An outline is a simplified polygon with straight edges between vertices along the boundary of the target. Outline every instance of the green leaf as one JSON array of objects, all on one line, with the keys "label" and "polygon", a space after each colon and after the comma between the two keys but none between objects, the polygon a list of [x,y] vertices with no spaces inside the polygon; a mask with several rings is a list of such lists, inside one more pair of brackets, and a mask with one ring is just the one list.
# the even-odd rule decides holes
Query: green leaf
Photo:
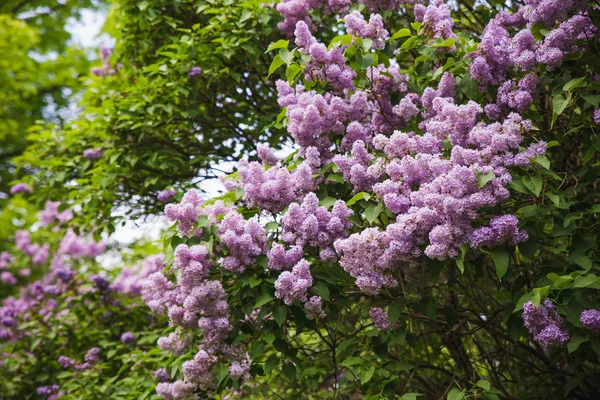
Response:
[{"label": "green leaf", "polygon": [[438,39],[437,41],[432,44],[432,47],[450,47],[454,46],[455,42],[455,39],[453,38],[449,38],[445,40]]},{"label": "green leaf", "polygon": [[467,244],[463,244],[460,248],[460,254],[455,260],[458,268],[461,272],[462,275],[464,272],[464,261],[468,250],[468,246]]},{"label": "green leaf", "polygon": [[337,199],[328,196],[324,198],[319,201],[319,205],[328,208],[332,206],[336,203]]},{"label": "green leaf", "polygon": [[292,64],[287,67],[286,72],[286,77],[288,81],[288,83],[292,83],[296,77],[303,69],[300,65],[296,64]]},{"label": "green leaf", "polygon": [[367,53],[360,57],[359,64],[360,69],[366,69],[373,65],[375,61],[375,55],[371,53]]},{"label": "green leaf", "polygon": [[390,322],[394,322],[398,321],[401,315],[404,308],[404,306],[402,302],[398,301],[394,301],[389,305],[388,310],[388,318]]},{"label": "green leaf", "polygon": [[359,376],[361,384],[365,384],[369,382],[373,376],[375,371],[375,367],[371,367],[365,370],[361,370]]},{"label": "green leaf", "polygon": [[206,215],[200,215],[198,218],[198,226],[200,227],[204,227],[209,225],[210,223],[210,221]]},{"label": "green leaf", "polygon": [[229,369],[227,365],[220,363],[218,363],[213,367],[213,371],[219,383],[223,381],[228,375],[229,373]]},{"label": "green leaf", "polygon": [[495,172],[491,171],[483,175],[482,173],[476,172],[476,174],[478,178],[478,188],[481,189],[489,182],[495,177],[494,173]]},{"label": "green leaf", "polygon": [[378,203],[380,204],[371,204],[365,211],[365,216],[368,222],[372,224],[377,218],[381,213],[383,210],[383,203]]},{"label": "green leaf", "polygon": [[588,270],[592,268],[592,262],[589,257],[584,254],[580,252],[575,252],[569,256],[569,259],[578,265],[586,270]]},{"label": "green leaf", "polygon": [[447,398],[447,400],[461,400],[463,399],[465,394],[465,390],[463,389],[462,391],[458,390],[460,389],[454,388],[448,393]]},{"label": "green leaf", "polygon": [[589,340],[589,336],[585,336],[578,333],[574,333],[576,334],[573,334],[567,345],[568,352],[571,353],[577,350],[581,344],[586,342]]},{"label": "green leaf", "polygon": [[587,275],[578,276],[575,280],[573,284],[573,288],[582,288],[587,287],[594,283],[596,281],[597,277],[596,275],[592,274],[585,274]]},{"label": "green leaf", "polygon": [[347,358],[339,365],[347,367],[350,366],[360,364],[363,362],[363,359],[359,357],[351,357]]},{"label": "green leaf", "polygon": [[407,393],[403,395],[401,399],[404,400],[417,400],[418,395],[419,396],[423,396],[423,394],[417,393]]},{"label": "green leaf", "polygon": [[415,42],[416,38],[415,36],[411,36],[406,40],[404,42],[401,46],[400,48],[400,52],[410,49],[416,46]]},{"label": "green leaf", "polygon": [[249,284],[251,288],[253,288],[259,285],[262,281],[263,280],[254,276],[251,276],[248,281]]},{"label": "green leaf", "polygon": [[491,251],[491,255],[494,263],[496,267],[496,272],[500,281],[508,269],[509,261],[510,257],[508,251],[501,249],[495,249]]},{"label": "green leaf", "polygon": [[550,160],[545,156],[537,156],[532,159],[536,162],[536,163],[549,170],[550,168]]},{"label": "green leaf", "polygon": [[285,63],[285,64],[289,66],[292,62],[294,58],[294,53],[285,48],[286,49],[283,48],[279,50],[279,55],[281,58]]},{"label": "green leaf", "polygon": [[330,292],[328,287],[326,283],[322,281],[318,281],[313,287],[313,291],[324,300],[329,301],[330,299]]},{"label": "green leaf", "polygon": [[289,363],[285,363],[282,368],[282,370],[285,376],[293,382],[296,378],[296,368],[293,364]]},{"label": "green leaf", "polygon": [[581,95],[581,97],[587,102],[597,108],[600,106],[600,95],[594,95],[589,93],[586,93]]},{"label": "green leaf", "polygon": [[342,173],[332,173],[327,176],[328,179],[332,181],[340,183],[344,183],[345,182],[344,177]]},{"label": "green leaf", "polygon": [[269,52],[276,49],[286,48],[287,49],[289,45],[289,42],[290,41],[281,39],[276,42],[273,43],[273,42],[269,45],[265,53]]},{"label": "green leaf", "polygon": [[269,294],[270,293],[266,293],[262,295],[256,300],[255,307],[253,308],[258,308],[268,303],[274,299],[273,295]]},{"label": "green leaf", "polygon": [[390,41],[395,40],[402,37],[411,36],[411,32],[410,29],[406,28],[403,28],[398,31],[389,39]]},{"label": "green leaf", "polygon": [[531,293],[525,293],[525,294],[521,296],[519,300],[517,302],[514,310],[513,311],[513,312],[517,312],[522,310],[525,303],[531,300]]},{"label": "green leaf", "polygon": [[537,174],[532,177],[533,176],[526,176],[522,178],[522,181],[525,186],[534,194],[535,194],[537,198],[540,194],[543,186],[543,181],[540,175],[538,174]]},{"label": "green leaf", "polygon": [[368,193],[364,192],[360,192],[355,195],[349,200],[346,203],[347,206],[350,206],[354,204],[358,201],[363,200],[369,200],[371,197],[372,196]]},{"label": "green leaf", "polygon": [[273,311],[273,315],[275,320],[277,324],[281,327],[285,321],[287,314],[287,307],[284,305],[278,305],[274,307]]},{"label": "green leaf", "polygon": [[268,74],[269,76],[275,72],[279,67],[285,63],[283,59],[282,59],[280,55],[276,55],[273,60],[269,68]]},{"label": "green leaf", "polygon": [[582,77],[580,78],[574,78],[572,79],[567,83],[563,86],[563,91],[570,91],[576,88],[581,86],[585,87],[587,85],[580,85],[585,81],[586,77]]},{"label": "green leaf", "polygon": [[487,391],[490,390],[491,386],[489,381],[485,380],[480,380],[477,382],[477,386]]},{"label": "green leaf", "polygon": [[280,361],[276,356],[272,356],[265,362],[264,371],[265,373],[269,373],[271,371],[275,369],[279,366]]}]

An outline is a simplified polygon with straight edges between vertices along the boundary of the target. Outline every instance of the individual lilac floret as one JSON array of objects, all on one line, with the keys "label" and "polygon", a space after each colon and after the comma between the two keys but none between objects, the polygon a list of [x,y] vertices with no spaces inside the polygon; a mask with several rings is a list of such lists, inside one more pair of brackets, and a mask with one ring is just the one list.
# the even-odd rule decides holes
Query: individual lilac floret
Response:
[{"label": "individual lilac floret", "polygon": [[595,124],[600,125],[600,108],[596,110],[595,110],[593,114],[593,119]]},{"label": "individual lilac floret", "polygon": [[176,192],[172,189],[167,189],[160,191],[157,195],[157,200],[161,202],[167,202],[174,196]]},{"label": "individual lilac floret", "polygon": [[85,150],[84,149],[83,155],[85,158],[92,159],[98,159],[102,157],[102,149],[100,148],[93,148],[95,149],[90,148]]},{"label": "individual lilac floret", "polygon": [[325,318],[326,314],[323,309],[322,300],[320,296],[313,296],[304,304],[304,308],[307,318],[312,319]]},{"label": "individual lilac floret", "polygon": [[369,313],[371,319],[376,327],[382,331],[386,331],[390,329],[390,325],[387,314],[379,307],[371,307]]},{"label": "individual lilac floret", "polygon": [[584,328],[591,330],[595,333],[600,335],[600,310],[591,309],[589,310],[584,310],[580,316],[580,320]]},{"label": "individual lilac floret", "polygon": [[11,187],[11,191],[10,189],[11,194],[15,194],[27,192],[28,193],[33,193],[33,190],[28,184],[24,183],[19,183]]},{"label": "individual lilac floret", "polygon": [[569,339],[569,334],[565,329],[565,324],[564,320],[556,311],[554,304],[550,300],[545,300],[538,308],[530,301],[524,304],[523,309],[523,320],[525,325],[533,336],[535,341],[540,344],[542,348],[546,351],[553,347],[564,345]]},{"label": "individual lilac floret", "polygon": [[307,300],[306,293],[307,289],[311,286],[313,282],[310,272],[310,266],[307,260],[302,260],[290,271],[285,271],[280,274],[274,285],[276,290],[275,295],[278,298],[282,299],[286,305],[290,305],[295,301],[305,302]]},{"label": "individual lilac floret", "polygon": [[197,66],[192,66],[188,73],[189,78],[190,77],[196,77],[202,74],[202,69],[201,68]]}]

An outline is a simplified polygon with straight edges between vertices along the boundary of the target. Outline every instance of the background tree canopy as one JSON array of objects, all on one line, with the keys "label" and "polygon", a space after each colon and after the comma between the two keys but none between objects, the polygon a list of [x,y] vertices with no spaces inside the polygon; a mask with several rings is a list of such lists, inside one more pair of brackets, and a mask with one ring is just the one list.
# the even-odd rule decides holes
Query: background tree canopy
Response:
[{"label": "background tree canopy", "polygon": [[[525,399],[600,398],[600,287],[598,245],[600,121],[600,2],[583,0],[465,1],[422,0],[284,0],[277,2],[220,0],[64,1],[8,1],[0,5],[0,55],[0,115],[0,300],[0,398],[221,399]],[[108,10],[104,31],[114,37],[115,45],[92,50],[75,47],[65,26],[86,10]],[[154,216],[174,224],[160,227],[161,240],[116,241],[112,235],[122,225]]]}]

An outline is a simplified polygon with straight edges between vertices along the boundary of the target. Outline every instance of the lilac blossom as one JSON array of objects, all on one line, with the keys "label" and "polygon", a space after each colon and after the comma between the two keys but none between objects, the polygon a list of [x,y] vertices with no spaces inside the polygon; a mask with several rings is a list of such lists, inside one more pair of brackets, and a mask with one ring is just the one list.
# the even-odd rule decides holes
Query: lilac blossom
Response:
[{"label": "lilac blossom", "polygon": [[304,304],[304,308],[307,318],[312,319],[325,318],[326,314],[323,309],[322,300],[320,296],[313,296]]},{"label": "lilac blossom", "polygon": [[174,196],[176,192],[172,189],[166,189],[159,192],[158,192],[157,196],[157,200],[161,202],[167,202]]},{"label": "lilac blossom", "polygon": [[285,304],[290,305],[295,301],[305,302],[307,300],[306,293],[307,289],[311,286],[313,282],[308,261],[303,259],[296,264],[291,271],[285,271],[281,273],[275,283],[275,297],[283,299]]},{"label": "lilac blossom", "polygon": [[29,193],[33,193],[33,190],[28,184],[24,183],[18,183],[11,187],[10,192],[12,194],[24,193],[25,192]]},{"label": "lilac blossom", "polygon": [[85,150],[84,149],[83,155],[85,158],[92,159],[98,159],[102,157],[102,149],[100,148],[93,148],[95,149],[90,148]]},{"label": "lilac blossom", "polygon": [[592,331],[596,334],[600,334],[600,311],[593,309],[589,309],[582,312],[580,316],[580,320],[584,328]]},{"label": "lilac blossom", "polygon": [[564,319],[557,313],[554,305],[551,301],[546,300],[537,307],[530,301],[526,302],[523,307],[523,320],[525,325],[533,336],[535,341],[541,345],[544,350],[548,350],[553,347],[564,345],[569,339],[569,333],[566,331]]}]

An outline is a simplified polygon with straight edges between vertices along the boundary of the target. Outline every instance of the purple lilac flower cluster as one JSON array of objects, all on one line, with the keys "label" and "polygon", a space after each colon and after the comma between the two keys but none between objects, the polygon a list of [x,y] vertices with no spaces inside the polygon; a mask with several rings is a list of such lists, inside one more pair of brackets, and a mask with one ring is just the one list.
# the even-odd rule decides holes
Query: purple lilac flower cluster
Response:
[{"label": "purple lilac flower cluster", "polygon": [[[537,65],[546,65],[547,69],[557,68],[567,54],[580,51],[575,42],[591,37],[597,29],[586,13],[581,13],[568,19],[569,12],[580,11],[590,2],[581,0],[531,0],[512,17],[500,12],[486,27],[477,50],[472,56],[473,60],[470,69],[471,76],[481,85],[493,84],[498,85],[504,82],[509,68],[517,67],[524,72],[529,72]],[[555,28],[541,40],[536,41],[529,27],[539,21],[543,22],[549,28]],[[512,37],[509,29],[513,26],[521,29]],[[560,24],[555,27],[557,20]]]},{"label": "purple lilac flower cluster", "polygon": [[116,72],[116,70],[122,68],[122,63],[117,63],[114,68],[111,67],[110,58],[112,51],[108,48],[104,46],[100,46],[100,53],[101,59],[103,63],[102,67],[95,67],[91,69],[91,73],[97,76],[102,77],[109,75],[114,75]]},{"label": "purple lilac flower cluster", "polygon": [[163,253],[147,257],[143,260],[141,268],[134,267],[130,268],[123,268],[120,273],[112,282],[111,287],[113,291],[121,293],[126,293],[133,297],[138,296],[142,294],[144,284],[149,276],[156,272],[162,271],[165,266]]},{"label": "purple lilac flower cluster", "polygon": [[94,347],[88,350],[84,357],[84,362],[82,363],[78,362],[75,360],[65,356],[60,356],[57,361],[63,369],[69,369],[73,368],[78,371],[82,371],[87,370],[91,368],[99,362],[100,358],[99,356],[101,352],[100,348]]},{"label": "purple lilac flower cluster", "polygon": [[259,207],[273,212],[277,212],[281,211],[291,203],[306,193],[314,188],[312,161],[308,160],[301,163],[294,171],[290,172],[287,168],[280,166],[274,166],[265,170],[264,165],[256,161],[248,162],[245,158],[238,163],[238,170],[241,186],[245,190],[244,199],[250,207]]},{"label": "purple lilac flower cluster", "polygon": [[63,392],[59,392],[59,388],[60,389],[58,385],[52,385],[50,386],[41,386],[36,389],[37,394],[45,397],[49,400],[55,400],[59,398],[65,394]]},{"label": "purple lilac flower cluster", "polygon": [[[17,329],[19,322],[30,320],[35,313],[45,321],[49,321],[56,316],[56,308],[58,304],[54,297],[61,294],[67,289],[67,285],[77,272],[68,266],[72,260],[84,257],[94,257],[102,253],[106,247],[104,243],[97,243],[92,240],[87,240],[82,236],[77,236],[73,231],[69,230],[62,239],[58,249],[54,250],[49,272],[40,279],[29,284],[21,289],[18,297],[8,297],[2,300],[0,307],[0,340],[14,341],[31,333],[27,330],[21,330]],[[50,246],[46,244],[40,246],[31,242],[31,238],[28,231],[21,230],[16,232],[15,241],[16,248],[31,256],[33,264],[45,262],[50,256]],[[4,252],[0,254],[0,270],[7,269],[9,264],[14,258],[9,254]],[[8,271],[1,271],[0,280],[13,285],[17,282],[16,278]],[[108,282],[103,278],[91,276],[87,279],[97,280],[101,279],[103,284],[108,288]],[[26,267],[20,270],[21,276],[28,276],[30,271]],[[54,213],[55,209],[53,204],[48,215],[53,214],[55,220],[60,220]],[[42,214],[39,218],[45,218]]]},{"label": "purple lilac flower cluster", "polygon": [[348,33],[361,38],[370,38],[373,42],[372,47],[376,49],[384,49],[386,40],[389,38],[389,33],[384,27],[382,17],[378,14],[372,14],[367,22],[359,11],[354,11],[344,17],[346,28]]},{"label": "purple lilac flower cluster", "polygon": [[297,24],[301,21],[308,25],[313,24],[309,16],[309,11],[315,9],[324,8],[326,13],[339,13],[345,11],[352,4],[352,0],[328,0],[324,1],[320,0],[283,0],[277,4],[276,9],[282,16],[284,20],[278,24],[278,27],[283,34],[287,36],[292,36]]},{"label": "purple lilac flower cluster", "polygon": [[84,149],[83,155],[85,158],[92,159],[98,159],[102,157],[102,149],[100,148],[90,148],[85,150]]},{"label": "purple lilac flower cluster", "polygon": [[[320,258],[327,261],[335,260],[336,256],[332,244],[337,240],[348,236],[347,232],[353,225],[348,219],[353,213],[342,200],[336,201],[330,213],[326,208],[318,205],[319,200],[314,193],[308,193],[301,204],[295,203],[291,204],[281,220],[282,232],[282,238],[285,243],[294,247],[294,252],[296,247],[302,248],[307,245],[320,249]],[[269,263],[273,269],[284,269],[290,266],[273,261]],[[277,252],[271,255],[278,256]]]},{"label": "purple lilac flower cluster", "polygon": [[424,5],[420,4],[415,5],[414,10],[415,20],[423,23],[422,28],[425,34],[435,39],[441,39],[446,40],[452,38],[456,39],[457,38],[453,31],[454,22],[451,15],[451,10],[444,0],[433,0],[429,6],[425,7]]},{"label": "purple lilac flower cluster", "polygon": [[200,194],[197,190],[193,189],[185,194],[179,204],[168,204],[165,208],[165,214],[170,221],[178,221],[179,223],[177,228],[180,234],[186,236],[190,237],[192,233],[193,224],[197,222],[197,220],[200,215],[199,207],[203,202]]},{"label": "purple lilac flower cluster", "polygon": [[[215,388],[217,381],[212,370],[215,363],[221,357],[228,357],[231,361],[230,367],[238,378],[247,376],[250,364],[240,345],[230,346],[225,342],[232,327],[229,321],[229,306],[226,300],[226,293],[220,281],[208,279],[208,274],[214,263],[210,258],[206,247],[198,245],[190,247],[182,243],[175,250],[174,270],[178,272],[175,285],[161,272],[154,272],[145,280],[142,292],[144,299],[153,310],[168,315],[171,327],[197,328],[201,330],[204,339],[193,359],[183,364],[184,379],[172,383],[162,382],[157,385],[157,394],[166,399],[176,399],[189,397],[196,388],[209,391]],[[221,234],[230,247],[229,259],[222,262],[238,272],[252,260],[248,252],[255,244],[254,239],[264,240],[264,229],[254,221],[245,221],[238,213],[230,212],[220,223]],[[189,337],[178,332],[173,332],[168,336],[158,339],[160,349],[172,351],[177,354],[185,353],[189,346]]]},{"label": "purple lilac flower cluster", "polygon": [[18,183],[13,186],[12,185],[11,190],[10,189],[11,194],[17,194],[26,192],[29,193],[33,193],[33,190],[28,184],[24,183]]},{"label": "purple lilac flower cluster", "polygon": [[197,77],[201,75],[202,71],[201,67],[197,66],[194,66],[190,68],[187,75],[190,77]]},{"label": "purple lilac flower cluster", "polygon": [[16,248],[31,257],[33,264],[40,265],[45,263],[49,256],[50,248],[48,243],[44,243],[41,247],[38,243],[32,243],[29,231],[22,230],[18,230],[15,234],[15,244]]},{"label": "purple lilac flower cluster", "polygon": [[174,190],[170,189],[166,189],[159,192],[158,192],[157,196],[157,200],[161,202],[167,202],[174,196],[176,192]]},{"label": "purple lilac flower cluster", "polygon": [[369,313],[371,319],[376,327],[382,331],[386,331],[390,329],[390,325],[387,314],[383,310],[382,308],[378,307],[371,307]]},{"label": "purple lilac flower cluster", "polygon": [[228,254],[222,259],[222,266],[227,270],[238,272],[243,272],[245,267],[253,264],[256,257],[266,253],[266,232],[256,219],[245,220],[242,215],[235,211],[229,211],[225,216],[218,226],[221,237],[221,242],[228,250]]},{"label": "purple lilac flower cluster", "polygon": [[591,309],[589,310],[584,310],[580,316],[580,320],[584,328],[588,329],[592,331],[596,334],[600,334],[600,310]]},{"label": "purple lilac flower cluster", "polygon": [[39,220],[42,225],[49,225],[56,222],[58,227],[73,219],[73,213],[71,209],[66,209],[61,212],[58,210],[62,203],[59,202],[47,201],[44,210],[40,212],[39,216]]},{"label": "purple lilac flower cluster", "polygon": [[307,318],[312,319],[325,318],[326,314],[323,309],[322,300],[320,296],[312,296],[304,305],[304,310],[306,314]]},{"label": "purple lilac flower cluster", "polygon": [[283,299],[285,304],[290,305],[295,301],[306,302],[307,298],[306,293],[309,287],[312,286],[313,280],[310,271],[310,266],[307,260],[302,259],[293,267],[291,271],[283,271],[275,282],[275,297]]},{"label": "purple lilac flower cluster", "polygon": [[523,320],[525,325],[533,336],[535,341],[546,351],[555,346],[563,346],[569,339],[569,333],[566,331],[564,319],[557,313],[554,305],[551,301],[545,300],[538,308],[530,301],[524,304],[523,309]]}]

